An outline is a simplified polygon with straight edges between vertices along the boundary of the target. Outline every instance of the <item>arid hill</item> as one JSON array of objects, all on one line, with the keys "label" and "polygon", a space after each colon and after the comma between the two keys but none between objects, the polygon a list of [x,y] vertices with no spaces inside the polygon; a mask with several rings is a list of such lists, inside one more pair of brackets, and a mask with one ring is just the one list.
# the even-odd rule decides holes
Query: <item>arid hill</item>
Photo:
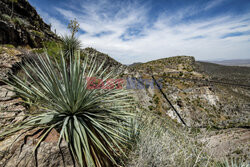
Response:
[{"label": "arid hill", "polygon": [[41,47],[43,41],[54,40],[58,38],[54,33],[50,30],[51,26],[45,23],[42,19],[37,12],[34,7],[31,6],[27,0],[1,0],[0,3],[0,44],[11,44],[17,46],[21,46],[28,45],[33,48],[34,47]]}]

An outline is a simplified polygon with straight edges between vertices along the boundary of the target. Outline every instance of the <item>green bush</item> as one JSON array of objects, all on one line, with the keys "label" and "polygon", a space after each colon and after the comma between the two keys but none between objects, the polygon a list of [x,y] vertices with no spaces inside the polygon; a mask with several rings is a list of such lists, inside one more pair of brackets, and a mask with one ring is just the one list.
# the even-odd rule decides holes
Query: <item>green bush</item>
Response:
[{"label": "green bush", "polygon": [[149,107],[148,105],[148,108],[151,112],[154,108],[151,104]]},{"label": "green bush", "polygon": [[62,49],[61,51],[61,44],[60,42],[52,41],[45,41],[47,42],[43,42],[43,48],[35,49],[34,48],[33,53],[37,53],[39,54],[46,53],[50,56],[51,56],[57,60],[57,62],[59,62]]},{"label": "green bush", "polygon": [[40,28],[40,24],[39,21],[34,21],[34,23],[35,27]]},{"label": "green bush", "polygon": [[16,24],[23,26],[28,25],[27,21],[23,20],[23,19],[18,17],[14,17],[13,19],[12,17],[12,21]]},{"label": "green bush", "polygon": [[44,38],[45,36],[43,32],[40,32],[35,30],[31,30],[31,33],[35,35],[36,36],[41,37],[39,38]]},{"label": "green bush", "polygon": [[11,49],[15,48],[15,46],[11,44],[4,44],[3,46],[9,48],[13,48]]},{"label": "green bush", "polygon": [[3,14],[2,13],[1,18],[6,21],[11,21],[11,17],[9,15]]}]

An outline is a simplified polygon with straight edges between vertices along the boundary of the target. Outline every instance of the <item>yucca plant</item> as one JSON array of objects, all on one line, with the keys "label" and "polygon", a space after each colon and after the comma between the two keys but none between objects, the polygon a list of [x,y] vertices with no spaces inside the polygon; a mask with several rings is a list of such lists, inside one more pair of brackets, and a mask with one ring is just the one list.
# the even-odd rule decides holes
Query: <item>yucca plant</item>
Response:
[{"label": "yucca plant", "polygon": [[224,164],[218,164],[217,167],[250,167],[250,164],[249,163],[245,162],[241,159],[230,158],[232,159],[230,161],[227,157],[223,163]]},{"label": "yucca plant", "polygon": [[81,43],[79,39],[73,35],[69,36],[71,35],[66,35],[62,37],[62,42],[63,40],[62,48],[64,53],[65,59],[66,57],[66,62],[69,62],[69,57],[72,55],[74,55],[74,52],[80,49],[81,45]]},{"label": "yucca plant", "polygon": [[[41,57],[39,56],[37,61],[32,61],[21,66],[27,77],[25,80],[16,76],[12,75],[11,80],[5,82],[13,87],[16,92],[24,99],[24,102],[37,106],[38,110],[29,114],[24,121],[8,126],[3,133],[0,134],[0,137],[4,137],[21,130],[29,130],[38,129],[43,132],[34,150],[35,151],[40,144],[53,129],[56,129],[60,135],[58,142],[58,147],[63,140],[66,141],[74,159],[78,162],[79,166],[96,166],[100,167],[107,166],[114,166],[116,163],[115,157],[122,154],[127,141],[126,130],[129,130],[128,122],[133,116],[130,107],[132,103],[130,97],[125,89],[105,89],[111,82],[106,82],[114,73],[108,72],[106,67],[104,71],[101,71],[103,64],[97,67],[95,60],[86,58],[82,62],[79,53],[71,57],[68,68],[62,53],[60,62],[53,62],[49,56]],[[101,78],[104,83],[103,86],[104,89],[88,89],[88,77],[94,77]]]}]

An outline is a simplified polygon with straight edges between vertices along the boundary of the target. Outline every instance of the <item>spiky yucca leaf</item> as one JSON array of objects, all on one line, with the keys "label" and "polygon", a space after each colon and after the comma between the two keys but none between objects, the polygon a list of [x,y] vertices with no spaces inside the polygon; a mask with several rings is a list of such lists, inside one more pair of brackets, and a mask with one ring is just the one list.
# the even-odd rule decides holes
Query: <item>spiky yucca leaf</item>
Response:
[{"label": "spiky yucca leaf", "polygon": [[226,158],[223,164],[219,164],[216,166],[221,167],[250,167],[250,164],[246,162],[245,162],[241,159],[237,159],[231,158],[231,160],[227,158],[227,160]]},{"label": "spiky yucca leaf", "polygon": [[126,135],[124,130],[118,130],[122,128],[128,129],[127,122],[133,115],[130,111],[131,99],[128,95],[127,91],[123,89],[88,89],[88,77],[93,77],[102,78],[104,82],[104,88],[108,84],[107,80],[112,74],[112,72],[108,73],[107,70],[101,71],[103,65],[97,67],[94,59],[90,60],[87,58],[81,62],[79,53],[70,58],[70,64],[67,66],[62,54],[60,64],[52,62],[51,58],[47,54],[45,58],[39,57],[37,62],[27,63],[22,67],[28,79],[25,80],[16,76],[12,76],[12,81],[5,81],[13,87],[18,94],[25,99],[29,99],[28,102],[39,107],[39,112],[30,113],[27,119],[20,123],[9,126],[0,136],[6,136],[21,130],[27,130],[35,128],[42,129],[43,134],[39,141],[37,147],[53,128],[58,130],[60,137],[58,140],[59,145],[63,139],[67,142],[69,147],[80,166],[109,166],[116,163],[114,157],[122,152],[122,150],[126,143]]},{"label": "spiky yucca leaf", "polygon": [[80,49],[81,45],[81,43],[79,39],[73,36],[66,35],[62,37],[63,43],[62,48],[64,52],[64,56],[68,59],[70,56],[71,55],[75,54],[74,53],[74,51],[76,51]]}]

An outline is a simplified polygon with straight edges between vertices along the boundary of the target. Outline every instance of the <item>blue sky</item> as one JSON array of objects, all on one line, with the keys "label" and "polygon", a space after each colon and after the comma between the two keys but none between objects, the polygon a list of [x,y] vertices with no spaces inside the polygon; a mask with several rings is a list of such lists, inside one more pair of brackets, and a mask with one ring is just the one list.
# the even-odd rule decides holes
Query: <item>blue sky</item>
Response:
[{"label": "blue sky", "polygon": [[61,35],[68,34],[67,25],[71,19],[76,18],[80,24],[80,29],[78,36],[82,43],[83,47],[93,47],[100,51],[108,54],[117,60],[125,64],[129,64],[135,62],[144,62],[156,59],[180,55],[186,55],[193,56],[198,60],[213,60],[236,59],[243,59],[250,58],[250,0],[41,0],[28,0],[34,6],[45,22],[52,24],[52,30],[56,29],[56,32]]}]

